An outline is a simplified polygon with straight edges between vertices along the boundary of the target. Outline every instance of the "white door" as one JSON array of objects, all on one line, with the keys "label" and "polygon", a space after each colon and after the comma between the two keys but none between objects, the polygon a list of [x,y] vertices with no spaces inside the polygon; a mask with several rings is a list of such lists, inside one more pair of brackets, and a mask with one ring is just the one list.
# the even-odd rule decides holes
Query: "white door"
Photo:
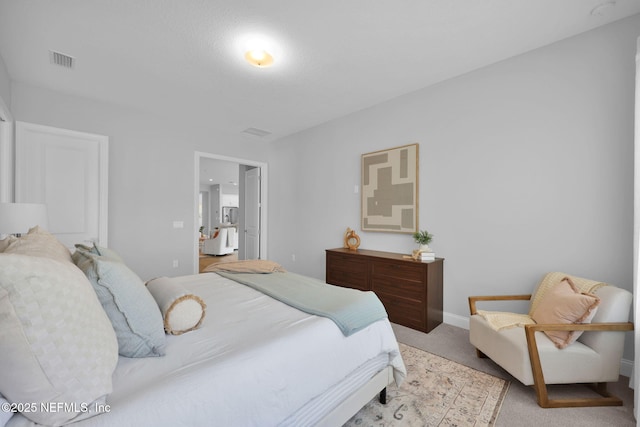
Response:
[{"label": "white door", "polygon": [[12,143],[13,131],[12,122],[3,120],[2,113],[0,110],[0,202],[9,202],[13,201],[13,147]]},{"label": "white door", "polygon": [[16,167],[15,198],[17,202],[46,204],[49,220],[49,231],[70,249],[74,249],[74,244],[95,242],[100,245],[107,246],[108,157],[108,137],[16,121]]},{"label": "white door", "polygon": [[260,200],[261,196],[260,189],[260,168],[256,167],[245,172],[245,251],[245,259],[260,259],[260,223],[261,207]]}]

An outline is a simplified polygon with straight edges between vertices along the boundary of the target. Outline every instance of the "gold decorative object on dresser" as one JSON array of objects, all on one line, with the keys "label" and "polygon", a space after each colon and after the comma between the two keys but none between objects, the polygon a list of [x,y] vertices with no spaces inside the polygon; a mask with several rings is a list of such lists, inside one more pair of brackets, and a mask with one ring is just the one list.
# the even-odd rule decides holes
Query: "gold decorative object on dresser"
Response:
[{"label": "gold decorative object on dresser", "polygon": [[437,258],[433,261],[425,262],[417,261],[411,258],[405,258],[404,254],[360,249],[356,251],[346,248],[326,249],[326,280],[329,284],[375,292],[386,308],[390,321],[399,324],[428,333],[442,322],[443,302],[443,258]]},{"label": "gold decorative object on dresser", "polygon": [[347,228],[344,238],[344,247],[349,249],[352,250],[357,250],[360,245],[360,238],[356,233],[355,231],[350,228]]}]

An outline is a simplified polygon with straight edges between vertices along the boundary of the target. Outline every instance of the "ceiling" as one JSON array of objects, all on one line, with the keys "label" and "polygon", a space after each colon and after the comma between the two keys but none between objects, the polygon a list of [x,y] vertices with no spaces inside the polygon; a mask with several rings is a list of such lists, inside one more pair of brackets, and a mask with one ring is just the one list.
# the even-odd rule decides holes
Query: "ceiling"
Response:
[{"label": "ceiling", "polygon": [[[134,0],[0,0],[0,52],[12,80],[133,108],[192,124],[202,123],[222,134],[258,141],[273,140],[556,41],[640,12],[640,0],[563,0],[332,0],[314,1],[288,0]],[[244,62],[242,44],[247,34],[262,34],[273,42],[274,65],[269,68],[256,68]],[[72,70],[49,64],[50,49],[75,57],[76,61]],[[249,127],[271,132],[263,137],[242,133]],[[604,3],[614,4],[592,13],[593,9]]]}]

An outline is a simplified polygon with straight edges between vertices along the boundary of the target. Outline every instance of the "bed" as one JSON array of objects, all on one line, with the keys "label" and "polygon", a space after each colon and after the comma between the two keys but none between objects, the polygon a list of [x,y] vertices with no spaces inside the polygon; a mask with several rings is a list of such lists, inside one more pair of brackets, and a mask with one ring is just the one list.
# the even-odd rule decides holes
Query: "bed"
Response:
[{"label": "bed", "polygon": [[[76,427],[121,426],[184,426],[207,425],[234,426],[270,426],[341,425],[392,382],[401,383],[406,372],[391,325],[387,319],[376,321],[346,337],[331,319],[301,311],[245,285],[215,273],[205,273],[170,279],[206,302],[206,315],[197,329],[180,335],[166,335],[165,356],[139,358],[119,357],[112,377],[113,391],[107,396],[103,413],[72,423]],[[16,414],[7,422],[7,427],[22,427],[39,425],[20,414]]]}]

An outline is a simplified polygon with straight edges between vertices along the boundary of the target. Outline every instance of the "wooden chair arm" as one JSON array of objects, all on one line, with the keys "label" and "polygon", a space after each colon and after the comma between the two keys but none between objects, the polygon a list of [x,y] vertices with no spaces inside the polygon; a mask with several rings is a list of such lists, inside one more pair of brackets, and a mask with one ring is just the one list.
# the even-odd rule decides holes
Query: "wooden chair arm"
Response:
[{"label": "wooden chair arm", "polygon": [[501,301],[524,300],[530,300],[531,294],[526,295],[509,295],[487,296],[472,296],[468,297],[469,302],[469,306],[471,315],[477,314],[476,306],[476,302],[483,301]]},{"label": "wooden chair arm", "polygon": [[624,322],[622,323],[602,323],[580,324],[532,324],[524,325],[526,331],[530,329],[532,332],[541,331],[630,331],[634,329],[633,323],[629,322]]},{"label": "wooden chair arm", "polygon": [[536,331],[547,331],[551,330],[560,331],[573,331],[577,330],[590,331],[629,331],[634,329],[633,323],[629,322],[621,323],[603,323],[581,324],[532,324],[524,325],[530,361],[538,402],[541,407],[571,407],[605,405],[619,405],[619,399],[608,395],[598,401],[594,401],[594,399],[570,399],[550,400],[548,396],[535,335]]}]

